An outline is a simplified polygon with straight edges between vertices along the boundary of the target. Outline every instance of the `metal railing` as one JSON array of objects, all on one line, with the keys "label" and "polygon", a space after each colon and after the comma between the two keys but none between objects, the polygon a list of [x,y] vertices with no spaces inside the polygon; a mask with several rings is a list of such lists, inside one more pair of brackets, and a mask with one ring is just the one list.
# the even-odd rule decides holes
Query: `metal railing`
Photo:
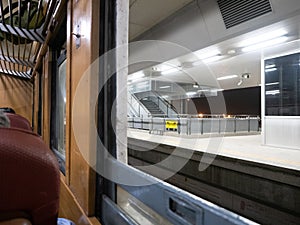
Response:
[{"label": "metal railing", "polygon": [[173,118],[161,117],[150,117],[146,118],[138,117],[128,117],[128,127],[130,128],[147,130],[151,133],[163,134],[165,132],[176,132],[179,134],[189,135],[196,134],[208,134],[212,133],[217,134],[225,133],[258,132],[260,128],[260,117],[253,115],[213,115],[209,114],[191,115],[183,114]]},{"label": "metal railing", "polygon": [[169,102],[163,98],[156,92],[151,92],[153,93],[155,98],[157,98],[157,102],[158,106],[167,116],[168,117],[172,117],[173,115],[173,117],[178,115],[178,113],[175,107]]},{"label": "metal railing", "polygon": [[129,92],[128,95],[128,111],[134,112],[132,113],[135,114],[136,117],[149,117],[151,115],[147,108],[139,101],[135,95]]}]

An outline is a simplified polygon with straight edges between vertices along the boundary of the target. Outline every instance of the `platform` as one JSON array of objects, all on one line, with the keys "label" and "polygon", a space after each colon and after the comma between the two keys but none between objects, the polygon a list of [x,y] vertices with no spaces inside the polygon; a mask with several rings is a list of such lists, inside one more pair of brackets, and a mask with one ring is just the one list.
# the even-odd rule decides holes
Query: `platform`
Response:
[{"label": "platform", "polygon": [[[128,129],[128,137],[137,139],[179,147],[196,151],[215,153],[219,155],[261,163],[295,170],[300,170],[300,150],[267,146],[261,145],[262,137],[260,133],[248,134],[228,134],[223,137],[215,137],[208,135],[195,135],[191,136],[185,135],[179,135],[175,132],[167,132],[162,135],[153,134],[149,134],[149,131],[134,129]],[[209,143],[213,142],[215,139],[217,143],[220,141],[219,149],[212,152],[208,149]]]}]

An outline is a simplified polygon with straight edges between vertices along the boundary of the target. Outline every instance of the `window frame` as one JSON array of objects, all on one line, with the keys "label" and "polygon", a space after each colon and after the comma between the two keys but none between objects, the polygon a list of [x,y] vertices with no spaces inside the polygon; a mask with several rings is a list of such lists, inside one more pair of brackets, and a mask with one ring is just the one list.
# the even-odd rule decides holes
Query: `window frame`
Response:
[{"label": "window frame", "polygon": [[66,49],[58,56],[58,52],[54,51],[53,52],[52,56],[53,66],[53,73],[51,81],[51,109],[55,109],[55,111],[51,110],[50,125],[50,147],[56,156],[59,164],[60,170],[65,176],[66,172],[66,156],[60,153],[58,149],[57,150],[58,141],[57,143],[56,125],[57,115],[56,111],[57,107],[57,85],[56,87],[58,77],[59,75],[59,68],[67,59]]}]

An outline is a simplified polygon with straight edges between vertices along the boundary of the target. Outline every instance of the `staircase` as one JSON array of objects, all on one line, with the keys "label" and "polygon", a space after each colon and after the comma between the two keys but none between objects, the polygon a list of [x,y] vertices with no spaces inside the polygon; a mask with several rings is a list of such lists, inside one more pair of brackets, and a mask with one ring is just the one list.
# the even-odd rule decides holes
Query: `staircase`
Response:
[{"label": "staircase", "polygon": [[143,105],[147,108],[153,117],[164,117],[162,116],[166,115],[159,107],[156,103],[150,100],[146,99],[141,99],[143,100],[140,100]]}]

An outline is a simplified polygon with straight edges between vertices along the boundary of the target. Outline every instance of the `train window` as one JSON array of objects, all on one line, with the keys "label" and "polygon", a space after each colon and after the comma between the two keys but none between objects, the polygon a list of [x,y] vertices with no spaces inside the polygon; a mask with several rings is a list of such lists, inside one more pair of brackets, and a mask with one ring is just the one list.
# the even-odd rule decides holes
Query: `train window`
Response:
[{"label": "train window", "polygon": [[53,77],[52,86],[53,90],[52,99],[52,106],[55,105],[54,110],[51,116],[51,147],[57,156],[59,161],[60,167],[63,173],[65,172],[65,159],[66,127],[66,55],[64,51],[63,51],[56,61],[57,68],[55,77]]},{"label": "train window", "polygon": [[300,82],[300,53],[269,59],[265,61],[265,87],[266,111],[266,115],[271,116],[300,116],[300,92],[299,88]]}]

